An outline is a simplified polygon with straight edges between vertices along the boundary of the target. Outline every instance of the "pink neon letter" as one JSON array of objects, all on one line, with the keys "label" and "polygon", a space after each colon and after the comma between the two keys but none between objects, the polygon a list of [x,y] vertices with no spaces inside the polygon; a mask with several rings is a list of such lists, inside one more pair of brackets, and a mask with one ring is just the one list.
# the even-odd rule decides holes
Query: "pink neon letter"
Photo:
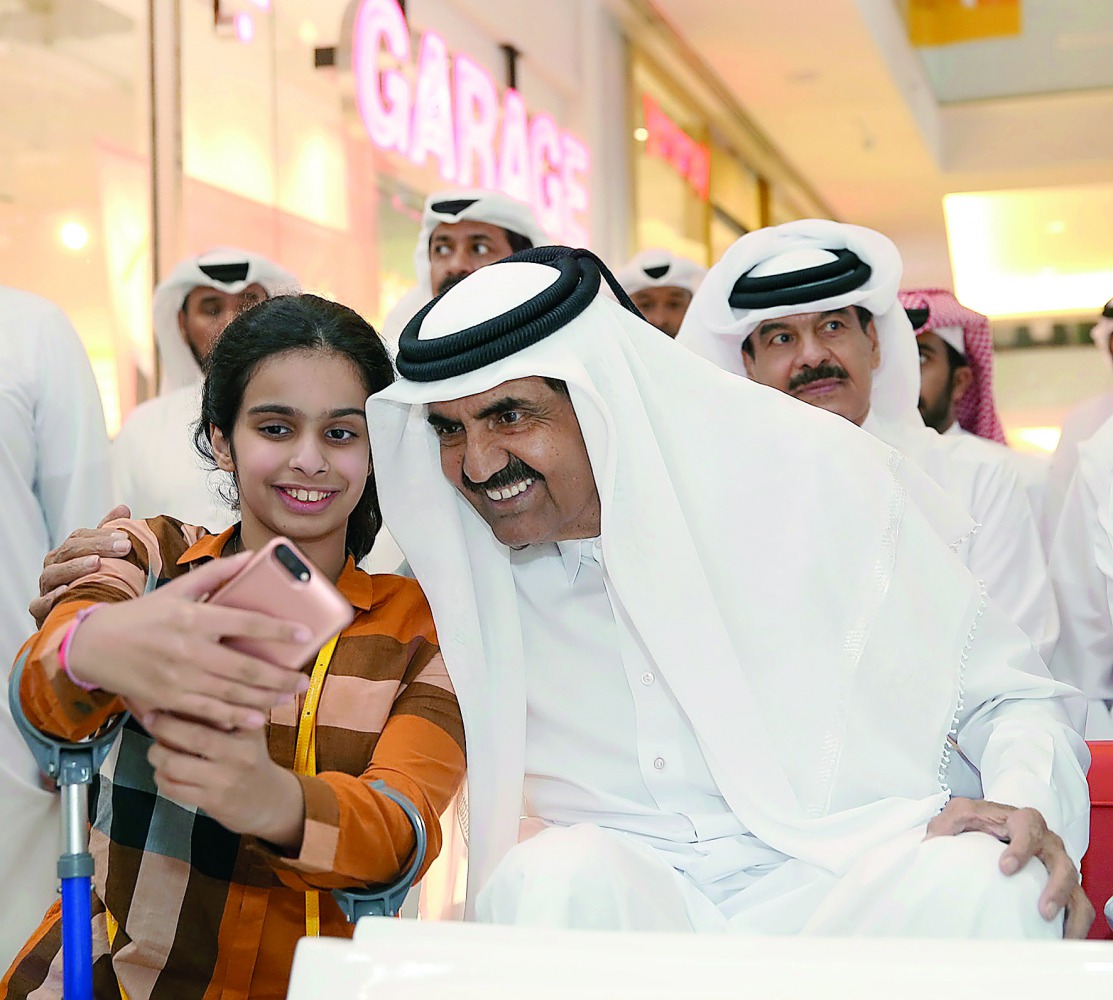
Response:
[{"label": "pink neon letter", "polygon": [[532,182],[531,189],[531,202],[544,229],[552,234],[562,231],[564,219],[563,189],[559,172],[561,164],[561,148],[559,131],[551,116],[541,112],[535,116],[530,124],[529,137]]},{"label": "pink neon letter", "polygon": [[356,86],[356,99],[360,115],[373,142],[380,147],[405,153],[409,142],[410,91],[406,78],[396,70],[379,71],[379,57],[384,41],[393,56],[402,62],[410,58],[409,35],[404,16],[396,0],[365,0],[357,13],[354,26],[352,60]]},{"label": "pink neon letter", "polygon": [[530,199],[529,154],[528,148],[526,111],[523,99],[515,90],[509,89],[504,93],[502,135],[499,162],[499,188],[510,197],[528,203]]},{"label": "pink neon letter", "polygon": [[563,237],[567,245],[575,247],[587,246],[589,241],[588,233],[576,217],[574,213],[587,211],[589,204],[586,175],[590,166],[590,154],[588,148],[570,133],[563,132],[562,175],[564,191],[564,214]]},{"label": "pink neon letter", "polygon": [[[485,189],[494,189],[497,183],[497,168],[495,154],[495,138],[498,121],[498,95],[494,81],[484,69],[465,55],[457,54],[454,60],[456,128],[458,158],[458,181],[461,186],[478,186]],[[473,158],[478,161],[478,180],[473,180]]]},{"label": "pink neon letter", "polygon": [[441,37],[432,32],[426,32],[422,38],[418,66],[418,73],[412,126],[411,161],[421,166],[430,152],[440,160],[439,172],[444,179],[454,182],[456,178],[457,164],[449,75],[449,63],[447,46]]}]

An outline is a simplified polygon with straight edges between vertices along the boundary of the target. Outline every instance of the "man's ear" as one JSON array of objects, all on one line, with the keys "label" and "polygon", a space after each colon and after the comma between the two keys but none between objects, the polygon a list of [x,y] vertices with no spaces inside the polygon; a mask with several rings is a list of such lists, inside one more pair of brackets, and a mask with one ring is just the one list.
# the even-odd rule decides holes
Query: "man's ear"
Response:
[{"label": "man's ear", "polygon": [[974,382],[974,378],[972,370],[969,366],[963,365],[955,369],[953,375],[953,380],[952,399],[955,404],[962,400],[966,394],[972,387]]},{"label": "man's ear", "polygon": [[865,327],[864,332],[871,344],[871,370],[875,370],[880,366],[881,360],[879,345],[879,339],[874,319],[871,317]]},{"label": "man's ear", "polygon": [[187,331],[187,321],[185,308],[181,308],[177,314],[177,323],[180,335],[188,346],[190,343]]},{"label": "man's ear", "polygon": [[754,373],[755,360],[748,350],[740,346],[740,352],[745,370],[749,378],[756,380]]},{"label": "man's ear", "polygon": [[235,462],[230,441],[215,424],[210,424],[210,441],[218,467],[223,471],[230,473],[235,473]]}]

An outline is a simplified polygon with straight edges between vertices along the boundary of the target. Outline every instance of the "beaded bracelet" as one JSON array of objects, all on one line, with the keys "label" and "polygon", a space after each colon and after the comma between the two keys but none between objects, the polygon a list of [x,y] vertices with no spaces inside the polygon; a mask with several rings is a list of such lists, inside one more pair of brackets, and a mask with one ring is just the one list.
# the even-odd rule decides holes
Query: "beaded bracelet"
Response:
[{"label": "beaded bracelet", "polygon": [[74,685],[88,692],[99,690],[98,685],[85,682],[76,677],[71,671],[68,661],[69,648],[78,627],[88,616],[101,607],[104,603],[97,603],[78,611],[73,621],[65,632],[58,651],[58,659],[61,667],[66,676]]}]

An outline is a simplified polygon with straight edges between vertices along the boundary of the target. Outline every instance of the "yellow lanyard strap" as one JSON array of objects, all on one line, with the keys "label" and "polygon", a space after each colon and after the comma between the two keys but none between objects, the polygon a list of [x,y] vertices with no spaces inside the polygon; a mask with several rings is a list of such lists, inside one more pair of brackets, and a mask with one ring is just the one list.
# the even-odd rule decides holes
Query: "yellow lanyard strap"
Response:
[{"label": "yellow lanyard strap", "polygon": [[[317,774],[316,759],[316,717],[323,685],[340,635],[331,638],[320,650],[311,674],[310,683],[299,718],[295,750],[294,771],[300,775],[313,775]],[[306,936],[318,937],[320,932],[319,894],[315,891],[306,893]]]}]

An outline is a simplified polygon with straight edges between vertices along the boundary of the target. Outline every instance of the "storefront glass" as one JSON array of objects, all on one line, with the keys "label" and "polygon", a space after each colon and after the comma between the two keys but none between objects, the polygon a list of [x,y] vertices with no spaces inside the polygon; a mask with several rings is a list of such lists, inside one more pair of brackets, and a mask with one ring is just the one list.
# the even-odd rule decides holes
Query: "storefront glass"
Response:
[{"label": "storefront glass", "polygon": [[42,295],[62,307],[81,335],[100,387],[109,431],[117,429],[122,415],[149,392],[153,363],[150,336],[150,189],[147,57],[147,4],[141,0],[84,0],[79,4],[0,4],[0,86],[3,127],[0,131],[0,281]]}]

